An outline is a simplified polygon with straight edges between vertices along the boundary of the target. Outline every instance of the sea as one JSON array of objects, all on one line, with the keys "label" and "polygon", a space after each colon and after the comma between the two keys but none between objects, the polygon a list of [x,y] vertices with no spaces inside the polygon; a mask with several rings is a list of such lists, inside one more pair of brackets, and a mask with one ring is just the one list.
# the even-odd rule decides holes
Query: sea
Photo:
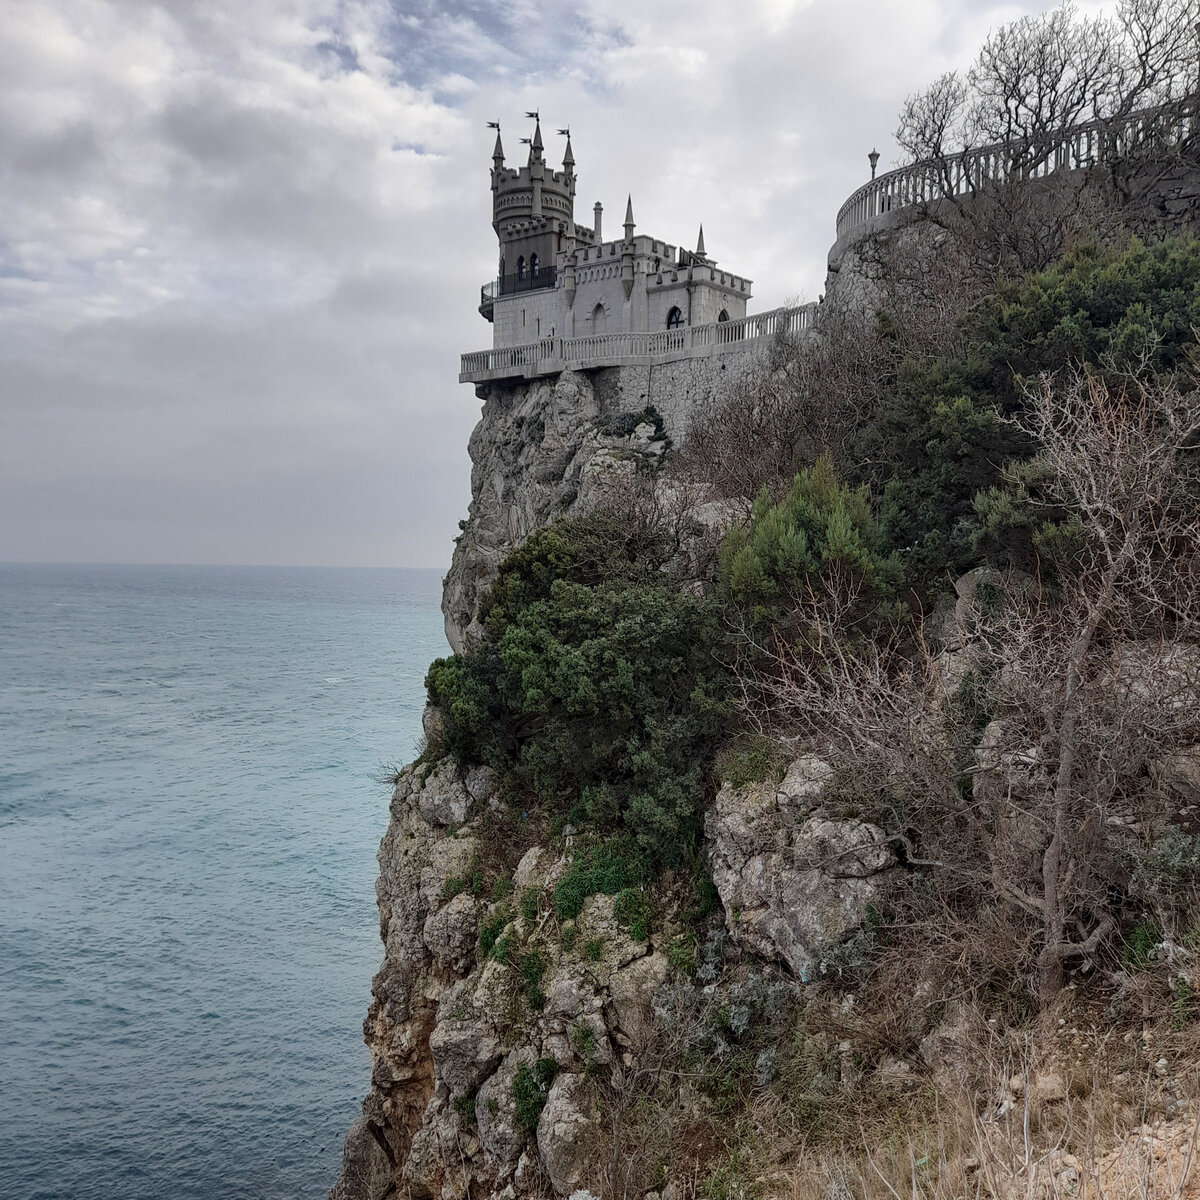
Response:
[{"label": "sea", "polygon": [[382,951],[374,896],[375,855],[388,818],[388,774],[413,755],[419,738],[425,668],[445,648],[438,570],[0,565],[0,1198],[12,1200],[316,1200],[327,1193],[339,1170],[342,1139],[368,1087],[369,1061],[361,1029]]}]

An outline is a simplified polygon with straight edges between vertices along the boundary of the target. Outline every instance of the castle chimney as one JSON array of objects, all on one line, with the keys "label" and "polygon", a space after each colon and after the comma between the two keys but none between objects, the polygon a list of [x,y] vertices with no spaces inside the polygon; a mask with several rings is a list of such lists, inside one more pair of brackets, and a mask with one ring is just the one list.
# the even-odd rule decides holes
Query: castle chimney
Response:
[{"label": "castle chimney", "polygon": [[603,207],[601,202],[597,201],[594,206],[594,230],[597,244],[601,244],[603,240],[602,233],[602,223]]}]

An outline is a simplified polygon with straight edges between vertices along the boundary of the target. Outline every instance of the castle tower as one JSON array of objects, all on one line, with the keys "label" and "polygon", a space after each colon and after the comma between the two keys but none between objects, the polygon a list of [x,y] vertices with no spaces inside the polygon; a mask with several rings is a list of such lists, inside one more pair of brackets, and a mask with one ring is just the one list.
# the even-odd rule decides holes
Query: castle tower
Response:
[{"label": "castle tower", "polygon": [[545,161],[540,119],[533,113],[535,123],[533,137],[521,141],[529,145],[528,163],[518,169],[505,167],[499,133],[493,155],[492,181],[493,203],[493,227],[499,240],[499,296],[556,286],[556,260],[560,251],[569,249],[574,235],[573,205],[576,186],[573,155],[569,135],[562,170],[554,171]]}]

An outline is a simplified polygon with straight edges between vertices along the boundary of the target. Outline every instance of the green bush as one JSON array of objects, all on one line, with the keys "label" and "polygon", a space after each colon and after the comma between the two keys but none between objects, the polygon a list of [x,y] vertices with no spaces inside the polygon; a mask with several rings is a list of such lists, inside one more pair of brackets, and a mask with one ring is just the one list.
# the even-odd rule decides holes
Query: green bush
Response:
[{"label": "green bush", "polygon": [[965,326],[972,349],[968,361],[972,390],[992,397],[1002,412],[1023,406],[1021,387],[1045,372],[1058,372],[1070,363],[1086,363],[1103,370],[1122,371],[1143,363],[1156,374],[1177,372],[1189,366],[1195,345],[1193,330],[1200,326],[1200,240],[1182,235],[1149,246],[1133,238],[1125,246],[1080,245],[1051,267],[1018,280],[1005,281],[974,311]]},{"label": "green bush", "polygon": [[531,1065],[520,1065],[514,1079],[512,1087],[518,1126],[528,1131],[535,1130],[545,1104],[549,1088],[557,1072],[557,1065],[553,1059],[544,1058]]},{"label": "green bush", "polygon": [[[954,577],[985,558],[1029,570],[1070,560],[1074,536],[1069,514],[1045,505],[1036,480],[1036,447],[1010,420],[1026,411],[1026,391],[1042,377],[1083,366],[1112,377],[1139,366],[1184,378],[1195,356],[1194,328],[1200,326],[1200,242],[1188,235],[1148,246],[1134,240],[1123,246],[1079,246],[1057,264],[1019,279],[1004,280],[960,321],[959,349],[943,358],[899,357],[876,382],[876,402],[860,422],[843,460],[848,481],[868,483],[878,501],[881,549],[898,555],[905,585],[927,599],[948,588]],[[885,342],[892,327],[886,312],[879,325]]]},{"label": "green bush", "polygon": [[511,919],[511,915],[506,910],[502,909],[485,917],[480,925],[478,938],[479,942],[479,951],[482,959],[490,956],[501,934]]},{"label": "green bush", "polygon": [[732,527],[722,543],[719,562],[720,578],[727,598],[755,622],[776,621],[796,608],[797,599],[824,580],[837,580],[838,587],[860,587],[875,601],[891,595],[899,576],[897,563],[881,552],[881,540],[866,487],[850,488],[838,481],[829,457],[821,457],[812,467],[798,473],[788,494],[776,503],[765,491],[756,499],[749,524]]},{"label": "green bush", "polygon": [[652,912],[649,899],[642,889],[626,888],[619,893],[614,904],[614,914],[619,922],[629,930],[630,935],[635,941],[643,942],[648,939]]},{"label": "green bush", "polygon": [[539,890],[533,887],[524,889],[519,901],[519,910],[523,919],[528,925],[532,925],[536,920],[539,912],[540,900]]},{"label": "green bush", "polygon": [[578,916],[587,897],[598,894],[615,895],[642,879],[641,861],[635,846],[615,840],[587,848],[578,852],[554,889],[554,910],[560,921],[571,920]]},{"label": "green bush", "polygon": [[[433,663],[426,679],[429,699],[444,715],[446,747],[463,765],[486,762],[506,776],[505,792],[591,832],[600,840],[617,839],[642,873],[682,862],[698,839],[712,752],[728,722],[727,686],[717,651],[722,635],[715,605],[681,592],[662,571],[670,550],[663,539],[610,514],[599,513],[538,532],[509,557],[482,607],[486,635],[478,649]],[[612,891],[634,882],[623,876]]]},{"label": "green bush", "polygon": [[544,954],[535,949],[522,956],[519,967],[525,990],[525,1001],[532,1011],[541,1011],[545,1006],[547,998],[541,986],[541,982],[547,966]]}]

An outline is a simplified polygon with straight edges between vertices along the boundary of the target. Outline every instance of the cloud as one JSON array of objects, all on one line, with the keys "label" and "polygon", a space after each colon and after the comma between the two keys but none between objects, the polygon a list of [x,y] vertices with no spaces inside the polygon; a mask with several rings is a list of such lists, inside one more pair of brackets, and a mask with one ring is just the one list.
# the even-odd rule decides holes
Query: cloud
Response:
[{"label": "cloud", "polygon": [[645,5],[644,0],[199,0],[47,0],[14,8],[0,27],[0,559],[444,564],[469,495],[466,441],[479,404],[456,380],[458,353],[488,345],[491,329],[476,313],[478,287],[494,270],[485,120],[501,118],[511,154],[527,107],[546,113],[545,130],[570,122],[579,165],[581,218],[599,197],[615,221],[631,191],[640,230],[689,245],[703,219],[709,250],[725,265],[754,277],[759,308],[820,293],[837,206],[864,177],[872,143],[885,152],[902,96],[969,56],[990,25],[1033,7],[958,0],[766,0]]}]

